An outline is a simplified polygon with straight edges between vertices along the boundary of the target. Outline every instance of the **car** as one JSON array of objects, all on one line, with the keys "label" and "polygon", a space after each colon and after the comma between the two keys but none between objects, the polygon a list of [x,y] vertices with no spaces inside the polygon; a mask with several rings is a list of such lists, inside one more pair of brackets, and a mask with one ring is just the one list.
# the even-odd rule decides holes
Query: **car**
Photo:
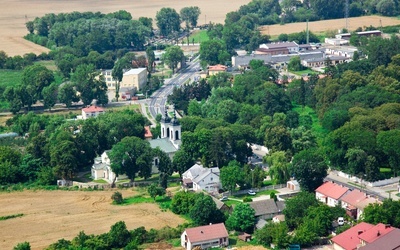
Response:
[{"label": "car", "polygon": [[338,218],[337,222],[339,226],[345,225],[344,224],[344,218],[342,217],[338,217]]},{"label": "car", "polygon": [[226,196],[221,197],[219,200],[222,201],[227,201],[229,198]]},{"label": "car", "polygon": [[256,195],[256,192],[253,190],[249,190],[248,193],[250,195]]}]

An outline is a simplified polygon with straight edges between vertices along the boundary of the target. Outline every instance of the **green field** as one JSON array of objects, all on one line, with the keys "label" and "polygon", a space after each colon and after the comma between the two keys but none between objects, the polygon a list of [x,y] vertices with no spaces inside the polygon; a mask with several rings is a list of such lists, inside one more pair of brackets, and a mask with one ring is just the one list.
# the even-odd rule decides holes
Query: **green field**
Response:
[{"label": "green field", "polygon": [[312,131],[317,138],[318,145],[322,145],[322,141],[324,137],[325,138],[328,133],[328,131],[322,127],[322,126],[319,121],[318,117],[315,111],[311,108],[307,106],[303,107],[302,107],[299,105],[294,105],[294,106],[293,110],[299,113],[299,115],[307,115],[311,116],[312,120]]},{"label": "green field", "polygon": [[22,78],[22,70],[8,70],[0,69],[0,88],[2,87],[15,86],[21,82]]},{"label": "green field", "polygon": [[210,40],[207,34],[207,30],[198,30],[200,31],[195,31],[191,34],[189,38],[189,41],[191,44],[194,38],[194,43],[199,43]]}]

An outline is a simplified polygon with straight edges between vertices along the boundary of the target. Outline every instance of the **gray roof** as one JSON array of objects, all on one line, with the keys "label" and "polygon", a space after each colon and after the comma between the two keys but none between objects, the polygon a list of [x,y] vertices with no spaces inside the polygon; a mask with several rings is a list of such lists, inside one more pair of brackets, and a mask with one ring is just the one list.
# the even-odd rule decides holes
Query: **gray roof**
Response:
[{"label": "gray roof", "polygon": [[276,201],[276,204],[279,212],[282,212],[284,210],[285,206],[285,201]]},{"label": "gray roof", "polygon": [[107,164],[103,163],[97,163],[93,164],[92,168],[96,170],[105,169],[107,168]]},{"label": "gray roof", "polygon": [[215,174],[219,176],[220,173],[219,168],[215,167],[216,168],[204,168],[200,174],[194,178],[193,182],[197,183],[204,179],[206,177],[210,174],[214,173]]},{"label": "gray roof", "polygon": [[145,68],[133,68],[135,69],[131,69],[123,74],[124,75],[136,75],[141,73],[142,72],[148,70]]},{"label": "gray roof", "polygon": [[267,221],[263,219],[259,219],[256,224],[257,225],[255,225],[257,229],[262,229],[267,223]]},{"label": "gray roof", "polygon": [[298,44],[294,42],[277,42],[279,43],[274,43],[266,44],[266,45],[269,49],[280,48],[294,47],[298,47]]},{"label": "gray roof", "polygon": [[216,205],[217,209],[221,210],[220,209],[225,205],[225,203],[216,198],[212,196],[211,196],[213,200]]},{"label": "gray roof", "polygon": [[277,205],[273,199],[268,199],[266,200],[262,200],[251,202],[249,204],[255,211],[255,217],[260,216],[268,214],[272,214],[279,213],[279,210]]},{"label": "gray roof", "polygon": [[164,152],[168,154],[169,153],[173,153],[177,151],[177,147],[176,149],[174,145],[169,139],[170,138],[157,138],[159,139],[154,139],[149,141],[150,145],[152,148],[156,148],[158,147]]}]

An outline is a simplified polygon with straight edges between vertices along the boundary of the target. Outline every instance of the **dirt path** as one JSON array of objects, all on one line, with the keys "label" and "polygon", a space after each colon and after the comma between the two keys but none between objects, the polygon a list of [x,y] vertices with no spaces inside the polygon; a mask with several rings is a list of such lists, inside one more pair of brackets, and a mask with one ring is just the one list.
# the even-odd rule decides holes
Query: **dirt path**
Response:
[{"label": "dirt path", "polygon": [[228,5],[226,0],[204,0],[200,1],[190,0],[183,1],[171,0],[137,0],[133,1],[119,0],[56,0],[2,0],[0,12],[0,49],[6,52],[9,56],[20,55],[31,52],[38,54],[49,51],[48,49],[24,40],[22,37],[28,33],[25,25],[26,21],[32,21],[36,17],[40,17],[48,13],[56,13],[78,11],[82,12],[88,11],[108,13],[120,10],[126,10],[131,13],[135,20],[141,16],[155,18],[157,12],[163,7],[169,7],[173,8],[178,12],[184,7],[197,6],[201,9],[201,13],[198,23],[201,24],[212,22],[219,23],[223,23],[226,15],[228,12],[237,10],[240,6],[249,3],[251,0],[239,0],[231,1]]},{"label": "dirt path", "polygon": [[[128,229],[131,230],[144,225],[146,229],[155,228],[161,228],[167,225],[173,227],[183,223],[185,220],[170,212],[162,212],[156,204],[138,204],[126,206],[116,206],[111,204],[111,195],[115,192],[112,190],[107,191],[30,191],[6,193],[0,193],[0,216],[14,215],[22,213],[24,216],[16,218],[0,221],[0,249],[5,250],[12,249],[17,243],[26,241],[30,242],[32,249],[42,249],[62,238],[72,240],[82,229],[87,234],[101,234],[109,231],[111,226],[119,221],[125,221]],[[137,194],[132,190],[122,190],[123,197],[128,197]]]}]

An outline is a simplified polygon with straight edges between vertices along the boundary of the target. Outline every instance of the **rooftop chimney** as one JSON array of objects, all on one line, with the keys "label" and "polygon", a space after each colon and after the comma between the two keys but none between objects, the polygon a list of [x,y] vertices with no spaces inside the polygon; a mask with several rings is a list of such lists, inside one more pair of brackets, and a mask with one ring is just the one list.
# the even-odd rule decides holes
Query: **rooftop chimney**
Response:
[{"label": "rooftop chimney", "polygon": [[380,236],[381,235],[379,230],[378,229],[377,236]]},{"label": "rooftop chimney", "polygon": [[362,230],[358,230],[357,234],[358,232],[358,236],[359,235],[363,233],[363,231]]}]

